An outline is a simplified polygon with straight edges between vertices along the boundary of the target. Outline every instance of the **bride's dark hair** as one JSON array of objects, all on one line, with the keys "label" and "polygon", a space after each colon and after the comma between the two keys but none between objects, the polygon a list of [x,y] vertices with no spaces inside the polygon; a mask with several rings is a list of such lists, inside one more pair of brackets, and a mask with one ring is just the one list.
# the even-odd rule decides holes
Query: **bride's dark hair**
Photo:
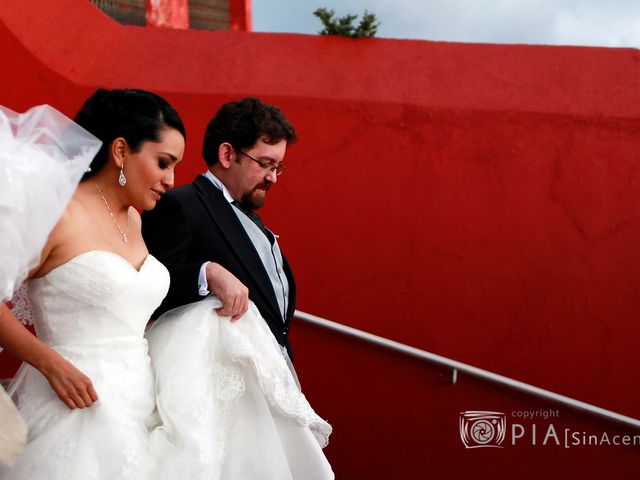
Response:
[{"label": "bride's dark hair", "polygon": [[178,130],[186,140],[186,134],[182,121],[174,108],[163,98],[153,93],[136,89],[122,89],[112,90],[100,89],[87,99],[82,108],[75,117],[75,122],[93,134],[104,143],[90,165],[91,170],[85,173],[82,180],[89,179],[100,171],[106,163],[110,146],[115,139],[121,137],[125,139],[130,149],[135,152],[139,151],[145,141],[160,141],[160,130],[169,127]]}]

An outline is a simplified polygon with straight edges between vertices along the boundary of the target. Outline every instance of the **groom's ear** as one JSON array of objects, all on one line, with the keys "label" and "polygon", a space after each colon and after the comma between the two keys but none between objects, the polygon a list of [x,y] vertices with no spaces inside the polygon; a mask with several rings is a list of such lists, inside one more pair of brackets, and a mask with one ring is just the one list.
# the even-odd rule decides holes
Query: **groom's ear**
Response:
[{"label": "groom's ear", "polygon": [[235,161],[236,153],[233,147],[229,143],[225,142],[219,145],[218,152],[218,161],[224,169],[228,169],[233,161]]},{"label": "groom's ear", "polygon": [[112,142],[111,147],[111,153],[114,160],[118,168],[122,167],[124,163],[127,147],[127,143],[125,139],[121,137],[118,137]]}]

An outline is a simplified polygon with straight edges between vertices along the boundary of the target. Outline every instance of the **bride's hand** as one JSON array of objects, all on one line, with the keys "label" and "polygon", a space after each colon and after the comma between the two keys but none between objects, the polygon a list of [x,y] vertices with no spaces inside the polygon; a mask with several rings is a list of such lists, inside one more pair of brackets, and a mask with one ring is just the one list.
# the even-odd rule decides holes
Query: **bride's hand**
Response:
[{"label": "bride's hand", "polygon": [[99,399],[90,379],[54,350],[36,337],[20,323],[4,303],[0,303],[0,344],[17,358],[31,365],[42,373],[46,378],[59,398],[70,408],[82,408],[90,406]]},{"label": "bride's hand", "polygon": [[90,407],[99,399],[89,378],[56,352],[45,367],[41,367],[41,371],[45,376],[53,389],[57,395],[70,409]]}]

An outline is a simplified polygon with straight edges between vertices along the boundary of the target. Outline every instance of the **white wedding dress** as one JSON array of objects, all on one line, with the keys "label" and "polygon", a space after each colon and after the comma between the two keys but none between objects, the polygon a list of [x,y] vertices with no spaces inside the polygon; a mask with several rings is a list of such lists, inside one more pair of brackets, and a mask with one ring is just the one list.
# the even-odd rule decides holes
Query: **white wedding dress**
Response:
[{"label": "white wedding dress", "polygon": [[154,380],[146,341],[143,336],[147,320],[168,291],[169,276],[165,267],[149,255],[139,271],[123,258],[108,251],[89,251],[75,257],[42,277],[29,280],[27,284],[32,308],[34,324],[38,337],[61,354],[91,379],[100,399],[92,407],[70,410],[56,395],[43,375],[31,366],[23,364],[8,391],[13,397],[29,429],[28,444],[12,469],[3,470],[0,479],[63,480],[151,479],[153,463],[150,447],[150,431],[155,421],[153,414],[155,407]]},{"label": "white wedding dress", "polygon": [[330,479],[334,476],[321,448],[326,445],[331,427],[313,412],[289,370],[280,349],[252,303],[248,314],[233,323],[212,311],[220,304],[215,297],[168,312],[150,328],[149,337],[150,349],[143,335],[147,320],[168,291],[169,276],[165,267],[149,254],[139,271],[117,254],[105,251],[90,251],[77,256],[42,277],[27,281],[37,335],[91,378],[100,399],[90,408],[70,410],[59,400],[42,374],[26,364],[21,367],[9,389],[29,429],[29,443],[12,469],[0,468],[0,478],[15,480],[115,480],[188,479],[257,480]]},{"label": "white wedding dress", "polygon": [[314,412],[302,393],[281,349],[254,304],[250,302],[249,312],[232,324],[229,317],[219,317],[214,309],[223,306],[217,298],[209,297],[201,301],[169,311],[154,323],[147,335],[156,379],[156,401],[163,424],[154,431],[154,452],[160,452],[162,479],[283,480],[322,480],[335,478],[322,450],[328,442],[332,427]]}]

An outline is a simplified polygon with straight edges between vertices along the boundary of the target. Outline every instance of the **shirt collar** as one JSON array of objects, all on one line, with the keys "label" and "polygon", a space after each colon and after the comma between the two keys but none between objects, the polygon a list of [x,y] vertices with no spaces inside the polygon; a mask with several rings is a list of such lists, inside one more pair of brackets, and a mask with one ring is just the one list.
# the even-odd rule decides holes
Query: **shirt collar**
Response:
[{"label": "shirt collar", "polygon": [[222,181],[215,176],[209,169],[202,175],[206,178],[217,188],[221,190],[226,200],[231,204],[234,200],[233,198]]}]

